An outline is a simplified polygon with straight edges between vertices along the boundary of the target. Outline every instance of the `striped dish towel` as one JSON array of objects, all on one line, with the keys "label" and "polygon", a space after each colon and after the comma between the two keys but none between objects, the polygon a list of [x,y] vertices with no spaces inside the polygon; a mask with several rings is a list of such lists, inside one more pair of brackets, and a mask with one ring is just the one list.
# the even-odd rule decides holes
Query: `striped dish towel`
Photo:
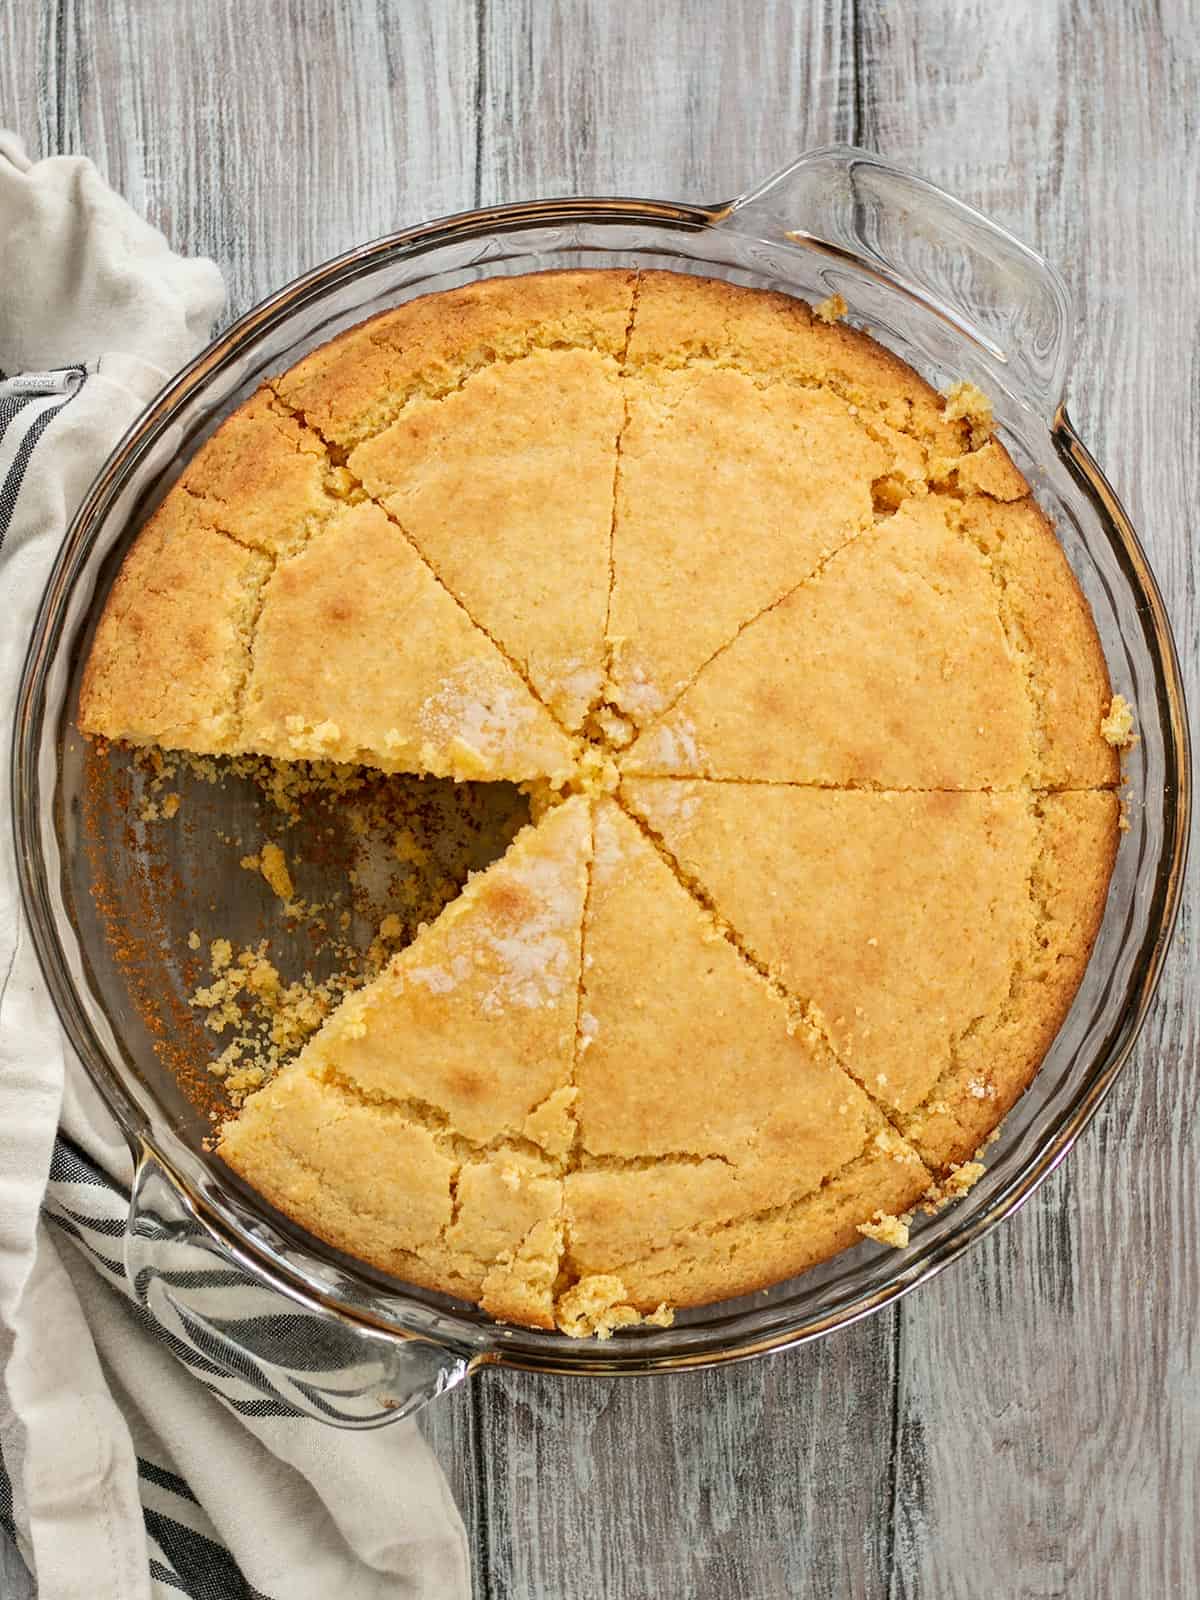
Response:
[{"label": "striped dish towel", "polygon": [[[0,1530],[16,1541],[40,1600],[147,1600],[188,1594],[198,1600],[399,1600],[465,1600],[469,1585],[464,1532],[440,1471],[410,1421],[363,1434],[314,1423],[288,1395],[312,1404],[313,1377],[349,1360],[326,1325],[211,1256],[199,1241],[172,1237],[169,1277],[197,1304],[212,1290],[237,1317],[226,1333],[267,1325],[285,1332],[296,1352],[291,1376],[259,1367],[202,1322],[190,1328],[169,1301],[145,1300],[127,1280],[122,1252],[132,1173],[127,1143],[66,1045],[46,993],[22,918],[12,846],[0,844]],[[12,135],[0,132],[0,762],[0,803],[6,835],[11,733],[19,673],[44,585],[74,509],[117,438],[166,379],[203,342],[223,300],[220,277],[211,263],[182,259],[106,187],[90,163],[72,157],[31,164]]]},{"label": "striped dish towel", "polygon": [[34,447],[48,425],[79,388],[86,376],[84,368],[76,366],[59,371],[25,374],[6,379],[0,373],[0,549],[6,531],[15,514],[17,499]]}]

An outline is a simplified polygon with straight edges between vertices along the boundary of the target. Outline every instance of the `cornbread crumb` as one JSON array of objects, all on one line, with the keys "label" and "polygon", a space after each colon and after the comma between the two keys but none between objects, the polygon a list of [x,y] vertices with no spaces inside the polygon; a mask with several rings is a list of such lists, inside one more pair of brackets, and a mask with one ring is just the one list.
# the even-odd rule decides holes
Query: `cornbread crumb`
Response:
[{"label": "cornbread crumb", "polygon": [[993,423],[993,408],[989,397],[972,382],[961,381],[954,384],[946,391],[943,415],[947,421],[963,420],[969,424],[971,448],[975,450],[981,448],[992,435]]},{"label": "cornbread crumb", "polygon": [[1100,726],[1101,735],[1108,744],[1116,748],[1129,748],[1136,742],[1137,736],[1134,730],[1134,718],[1132,708],[1127,700],[1120,694],[1114,694],[1111,700],[1108,712],[1101,721]]},{"label": "cornbread crumb", "polygon": [[601,740],[612,750],[621,751],[631,743],[636,733],[635,725],[612,705],[603,704],[590,718],[585,730]]},{"label": "cornbread crumb", "polygon": [[208,1065],[210,1074],[222,1081],[231,1101],[238,1106],[247,1095],[261,1086],[315,1034],[339,1001],[363,979],[346,971],[320,983],[309,972],[293,983],[285,983],[268,954],[268,941],[236,952],[230,940],[219,937],[209,946],[213,982],[195,988],[188,1003],[205,1015],[205,1026],[215,1034],[234,1033],[231,1043]]},{"label": "cornbread crumb", "polygon": [[[555,1320],[559,1329],[572,1338],[596,1337],[601,1340],[608,1340],[616,1329],[640,1323],[644,1319],[631,1303],[621,1278],[611,1274],[594,1274],[580,1278],[577,1283],[558,1298],[555,1304]],[[657,1317],[663,1309],[661,1305],[653,1315]]]},{"label": "cornbread crumb", "polygon": [[275,842],[268,842],[261,849],[261,874],[276,896],[284,902],[291,902],[294,897],[294,887],[283,850]]},{"label": "cornbread crumb", "polygon": [[929,1187],[921,1201],[921,1209],[932,1216],[955,1201],[964,1197],[984,1175],[986,1169],[980,1161],[971,1161],[951,1166],[945,1177]]},{"label": "cornbread crumb", "polygon": [[825,299],[813,306],[813,315],[820,321],[828,325],[833,325],[840,321],[844,320],[848,312],[847,304],[841,293],[833,293]]},{"label": "cornbread crumb", "polygon": [[198,930],[193,930],[189,933],[188,940],[188,947],[194,951],[199,949],[201,944],[201,940]]},{"label": "cornbread crumb", "polygon": [[908,1220],[879,1210],[869,1221],[857,1225],[857,1231],[864,1236],[880,1243],[899,1249],[905,1248],[909,1244],[910,1234]]}]

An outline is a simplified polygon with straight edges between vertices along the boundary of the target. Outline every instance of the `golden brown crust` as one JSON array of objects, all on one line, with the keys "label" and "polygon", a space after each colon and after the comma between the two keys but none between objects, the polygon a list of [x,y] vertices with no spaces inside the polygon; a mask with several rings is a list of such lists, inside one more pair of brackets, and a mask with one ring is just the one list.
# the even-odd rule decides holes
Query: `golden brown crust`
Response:
[{"label": "golden brown crust", "polygon": [[288,404],[301,411],[324,437],[350,449],[392,421],[414,395],[441,396],[460,386],[465,376],[492,363],[524,356],[534,348],[581,347],[620,357],[624,347],[631,311],[635,273],[609,270],[578,270],[485,279],[457,289],[414,299],[352,328],[316,350],[278,380],[278,390]]},{"label": "golden brown crust", "polygon": [[639,283],[637,314],[627,356],[631,368],[646,363],[682,364],[697,358],[733,362],[754,372],[809,385],[828,386],[851,403],[860,405],[903,433],[911,433],[943,460],[954,461],[970,443],[968,425],[945,419],[941,397],[908,366],[868,336],[839,322],[831,324],[814,317],[807,303],[787,295],[749,289],[722,281],[664,272],[644,272]]},{"label": "golden brown crust", "polygon": [[207,443],[134,545],[101,617],[80,700],[83,731],[203,751],[318,757],[455,776],[536,780],[539,819],[222,1130],[220,1153],[284,1213],[332,1244],[410,1282],[472,1299],[495,1317],[601,1336],[644,1315],[762,1288],[891,1226],[932,1180],[974,1150],[1027,1085],[1071,1004],[1100,922],[1117,839],[1117,756],[1100,729],[1112,699],[1099,639],[1065,556],[970,385],[940,396],[877,343],[789,298],[674,274],[592,271],[494,279],[411,302],[347,332],[253,397]]},{"label": "golden brown crust", "polygon": [[749,1293],[788,1279],[861,1242],[860,1225],[880,1210],[897,1215],[910,1209],[927,1189],[931,1176],[900,1141],[884,1140],[882,1149],[872,1142],[859,1158],[815,1190],[752,1215],[734,1219],[648,1255],[622,1268],[622,1282],[630,1284],[630,1299],[642,1314],[663,1303],[684,1308]]},{"label": "golden brown crust", "polygon": [[970,1158],[1030,1084],[1063,1023],[1082,980],[1102,921],[1118,840],[1119,799],[1112,791],[1044,795],[1035,801],[1036,852],[1031,874],[1032,919],[1026,943],[1015,962],[1008,995],[998,1015],[957,1042],[952,1069],[944,1074],[919,1108],[903,1120],[905,1130],[931,1166],[941,1169]]},{"label": "golden brown crust", "polygon": [[841,548],[818,573],[744,628],[724,651],[707,664],[671,709],[648,728],[620,761],[623,772],[895,788],[1011,788],[1034,777],[1033,715],[1023,663],[1005,637],[988,559],[957,530],[958,501],[934,495],[908,499],[898,511]]},{"label": "golden brown crust", "polygon": [[200,519],[240,542],[274,557],[300,546],[327,518],[333,508],[329,494],[330,468],[324,447],[281,408],[269,388],[263,387],[226,420],[187,467],[170,499],[177,501],[182,494],[193,500]]},{"label": "golden brown crust", "polygon": [[238,707],[250,663],[250,644],[259,595],[270,570],[268,560],[205,526],[187,500],[173,496],[162,506],[131,548],[111,591],[95,635],[81,686],[78,725],[85,734],[208,753],[219,753],[237,748]]},{"label": "golden brown crust", "polygon": [[571,745],[498,650],[436,579],[382,509],[369,502],[341,508],[318,536],[276,568],[264,590],[239,740],[241,749],[286,759],[315,758],[365,763],[384,770],[423,771],[445,776],[496,779],[565,778],[574,760]]},{"label": "golden brown crust", "polygon": [[1014,645],[1026,659],[1038,733],[1037,782],[1046,787],[1098,787],[1119,782],[1119,754],[1102,736],[1101,723],[1108,710],[1112,692],[1103,651],[1088,604],[1046,517],[1030,497],[1004,504],[982,496],[964,501],[961,516],[963,530],[989,558],[1002,589],[1001,612]]},{"label": "golden brown crust", "polygon": [[492,363],[442,399],[413,398],[397,420],[350,453],[349,466],[371,495],[383,502],[470,615],[509,651],[546,704],[570,727],[577,730],[603,686],[615,447],[625,413],[616,359],[589,349],[538,349],[522,359]]},{"label": "golden brown crust", "polygon": [[561,1182],[533,1165],[518,1151],[465,1160],[441,1147],[438,1135],[391,1109],[364,1103],[339,1087],[293,1067],[247,1103],[239,1117],[224,1128],[219,1154],[278,1210],[336,1248],[422,1287],[477,1300],[490,1291],[492,1314],[552,1326],[550,1289],[557,1264],[543,1276],[539,1306],[531,1285],[514,1282],[511,1263],[538,1222],[552,1222],[558,1213]]}]

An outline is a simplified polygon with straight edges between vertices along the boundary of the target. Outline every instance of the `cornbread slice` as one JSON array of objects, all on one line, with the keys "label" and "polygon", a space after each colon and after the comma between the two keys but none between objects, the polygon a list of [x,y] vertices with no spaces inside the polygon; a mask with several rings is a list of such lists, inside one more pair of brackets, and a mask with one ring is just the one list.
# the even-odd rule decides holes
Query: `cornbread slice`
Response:
[{"label": "cornbread slice", "polygon": [[[619,358],[624,352],[632,311],[636,273],[604,269],[555,272],[485,279],[454,290],[417,298],[356,326],[316,350],[276,381],[277,392],[327,440],[349,450],[390,424],[416,395],[437,399],[459,388],[471,374],[493,363],[514,360],[540,349],[580,348]],[[547,414],[547,427],[553,427],[556,419]]]},{"label": "cornbread slice", "polygon": [[[306,1069],[353,1084],[356,1094],[400,1104],[419,1102],[424,1112],[479,1145],[501,1137],[544,1144],[557,1159],[570,1144],[569,1098],[554,1093],[569,1086],[574,1050],[582,925],[591,841],[589,801],[578,796],[551,810],[538,826],[523,828],[502,858],[470,880],[460,896],[367,987],[347,997],[299,1058]],[[531,1134],[527,1122],[553,1096],[557,1122]]]},{"label": "cornbread slice", "polygon": [[973,439],[971,423],[963,416],[947,415],[945,399],[878,342],[842,323],[818,319],[806,303],[791,296],[673,272],[643,272],[639,281],[636,317],[628,345],[627,362],[631,371],[650,364],[673,367],[708,361],[804,387],[824,387],[858,408],[864,419],[913,440],[928,476],[939,478],[957,469],[964,459],[989,441]]},{"label": "cornbread slice", "polygon": [[[643,1288],[636,1265],[647,1254],[671,1250],[679,1264],[721,1252],[708,1228],[809,1194],[859,1159],[876,1138],[895,1144],[913,1198],[930,1177],[808,1027],[723,936],[640,830],[610,799],[597,802],[592,880],[585,926],[576,1113],[579,1127],[578,1168],[566,1177],[567,1260],[575,1273],[617,1275],[630,1303],[646,1311],[662,1300]],[[788,1246],[812,1261],[838,1247],[801,1228]],[[741,1263],[720,1289],[730,1295],[764,1280],[744,1277]],[[776,1277],[797,1269],[778,1254],[771,1263]],[[855,1221],[863,1221],[879,1204],[872,1198]]]},{"label": "cornbread slice", "polygon": [[395,422],[353,450],[348,465],[372,497],[384,502],[471,616],[516,659],[537,692],[567,726],[577,729],[603,686],[615,451],[624,411],[617,359],[591,349],[536,349],[527,357],[492,364],[466,379],[462,388],[438,400],[412,398]]},{"label": "cornbread slice", "polygon": [[885,1128],[871,1137],[863,1153],[810,1192],[793,1197],[782,1194],[777,1203],[745,1216],[701,1224],[687,1234],[620,1266],[620,1279],[639,1311],[650,1314],[657,1305],[692,1306],[724,1299],[787,1279],[863,1241],[860,1227],[880,1212],[898,1216],[911,1209],[929,1186],[931,1176],[907,1141]]},{"label": "cornbread slice", "polygon": [[905,1130],[929,1163],[939,1168],[968,1159],[1017,1100],[1041,1064],[1064,1021],[1083,977],[1102,920],[1118,839],[1119,798],[1109,790],[1037,796],[1032,803],[1038,845],[1029,884],[1034,913],[1018,952],[1008,994],[998,1013],[958,1037],[950,1064],[918,1107],[904,1119]]},{"label": "cornbread slice", "polygon": [[218,1151],[226,1162],[280,1211],[333,1246],[418,1285],[476,1300],[494,1315],[542,1326],[553,1326],[552,1292],[560,1251],[561,1181],[550,1167],[517,1150],[471,1153],[450,1136],[405,1115],[403,1109],[362,1098],[344,1082],[328,1081],[298,1062],[247,1101],[238,1117],[224,1126]]},{"label": "cornbread slice", "polygon": [[[940,495],[913,499],[836,555],[818,577],[802,585],[751,624],[703,669],[672,710],[644,732],[621,761],[625,772],[906,788],[1014,787],[1040,772],[1035,739],[1035,716],[1023,661],[1006,636],[989,561],[957,528],[959,504]],[[1092,741],[1100,742],[1098,714],[1089,728]]]},{"label": "cornbread slice", "polygon": [[571,1110],[582,925],[591,843],[590,802],[575,797],[550,812],[538,827],[525,828],[498,862],[471,879],[462,894],[368,987],[348,997],[298,1057],[223,1126],[219,1150],[224,1159],[280,1209],[319,1237],[413,1281],[480,1300],[495,1314],[549,1324],[561,1239],[561,1161],[574,1135]]},{"label": "cornbread slice", "polygon": [[261,592],[272,567],[268,559],[206,526],[186,497],[171,497],[147,525],[125,558],[98,625],[82,681],[77,722],[84,734],[216,755],[239,748],[239,702],[250,667],[251,640]]},{"label": "cornbread slice", "polygon": [[[886,793],[663,779],[630,779],[621,791],[662,839],[686,876],[736,930],[748,949],[819,1019],[841,1061],[878,1102],[900,1115],[914,1112],[957,1058],[964,1037],[988,1038],[1006,1018],[1014,977],[1041,928],[1029,882],[1043,845],[1033,799],[1028,794]],[[1076,891],[1091,905],[1108,872],[1103,853]],[[1031,1051],[1010,1064],[1016,1094],[1036,1069],[1039,1056]],[[1085,963],[1092,937],[1083,927],[1074,934],[1076,958]],[[1056,995],[1046,1014],[1062,1018]]]},{"label": "cornbread slice", "polygon": [[241,542],[274,557],[295,549],[318,529],[337,506],[330,493],[337,480],[321,441],[284,411],[269,388],[263,387],[230,417],[190,462],[160,514],[177,519],[176,536],[183,534],[191,516]]},{"label": "cornbread slice", "polygon": [[370,502],[341,509],[318,537],[277,567],[264,589],[239,740],[242,749],[269,756],[364,762],[384,770],[417,771],[458,778],[565,780],[573,764],[573,747],[501,654],[439,583],[386,514]]},{"label": "cornbread slice", "polygon": [[826,557],[873,522],[872,483],[894,468],[894,454],[870,436],[844,400],[830,392],[761,381],[736,370],[708,367],[673,370],[645,364],[625,380],[629,419],[622,436],[613,535],[614,582],[609,623],[614,649],[610,698],[622,711],[641,722],[672,700],[698,666],[736,634],[740,625],[787,592]]}]

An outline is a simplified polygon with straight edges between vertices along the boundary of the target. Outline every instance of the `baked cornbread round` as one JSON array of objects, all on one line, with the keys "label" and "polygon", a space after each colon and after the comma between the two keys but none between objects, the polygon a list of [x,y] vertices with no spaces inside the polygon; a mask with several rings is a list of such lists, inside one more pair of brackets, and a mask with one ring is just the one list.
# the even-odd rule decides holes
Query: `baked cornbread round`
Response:
[{"label": "baked cornbread round", "polygon": [[332,1245],[405,1280],[472,1300],[498,1318],[585,1334],[776,1283],[870,1235],[900,1239],[905,1212],[966,1184],[970,1158],[1030,1082],[1071,1004],[1101,920],[1118,837],[1118,754],[1102,732],[1112,693],[1093,619],[1052,530],[991,428],[985,399],[966,385],[941,396],[872,339],[789,297],[672,273],[600,270],[493,279],[410,302],[349,331],[262,387],[202,449],[131,547],[101,617],[83,682],[78,725],[88,735],[209,754],[244,753],[529,785],[537,819],[222,1128],[219,1154],[275,1207]]}]

